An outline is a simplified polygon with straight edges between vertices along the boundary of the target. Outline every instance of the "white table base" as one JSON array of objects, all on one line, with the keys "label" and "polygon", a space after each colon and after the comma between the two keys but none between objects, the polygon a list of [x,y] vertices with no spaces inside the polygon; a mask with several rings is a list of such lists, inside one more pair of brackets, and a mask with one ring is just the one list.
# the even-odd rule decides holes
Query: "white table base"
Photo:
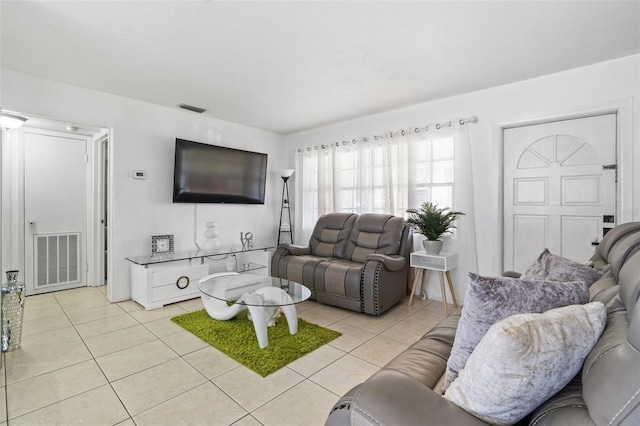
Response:
[{"label": "white table base", "polygon": [[[250,318],[253,322],[258,342],[260,348],[264,348],[268,346],[268,336],[267,327],[274,325],[277,315],[278,309],[282,311],[286,317],[289,328],[290,334],[296,334],[298,330],[297,310],[290,297],[286,292],[279,288],[273,287],[265,287],[252,292],[244,293],[238,301],[243,301],[251,305],[248,305],[235,303],[234,305],[228,306],[226,302],[212,297],[205,294],[201,294],[202,300],[205,308],[210,317],[217,320],[228,320],[233,318],[243,311],[248,309],[250,314]],[[263,304],[271,305],[284,303],[288,303],[280,306],[263,306]]]}]

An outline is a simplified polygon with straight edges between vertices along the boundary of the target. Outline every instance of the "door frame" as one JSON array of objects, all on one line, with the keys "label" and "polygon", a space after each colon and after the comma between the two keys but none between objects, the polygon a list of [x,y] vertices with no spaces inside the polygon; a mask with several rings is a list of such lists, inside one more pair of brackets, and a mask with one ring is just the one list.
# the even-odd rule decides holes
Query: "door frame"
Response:
[{"label": "door frame", "polygon": [[633,177],[634,154],[633,147],[633,109],[634,99],[630,97],[618,99],[541,114],[529,114],[508,118],[503,121],[492,123],[494,139],[498,141],[498,196],[497,209],[495,216],[494,229],[499,230],[495,234],[492,264],[492,270],[504,272],[504,142],[504,133],[505,129],[595,116],[613,113],[617,114],[616,133],[617,143],[616,152],[618,169],[617,196],[615,212],[617,225],[633,220],[634,200]]},{"label": "door frame", "polygon": [[[99,274],[106,269],[108,277],[113,277],[113,262],[111,253],[104,259],[102,250],[96,246],[96,232],[102,232],[99,213],[101,208],[107,209],[108,234],[103,238],[107,248],[111,246],[112,237],[113,205],[113,164],[100,155],[96,155],[98,143],[106,135],[109,141],[106,154],[107,158],[112,158],[113,148],[112,129],[100,126],[73,124],[86,130],[80,135],[72,131],[52,130],[49,126],[57,128],[68,124],[57,120],[28,114],[20,114],[34,118],[37,123],[44,123],[42,127],[38,125],[26,126],[3,133],[7,138],[3,138],[3,152],[10,156],[8,170],[3,170],[3,175],[9,176],[10,183],[3,182],[4,188],[11,192],[5,199],[7,203],[2,205],[2,217],[10,222],[4,229],[2,245],[9,253],[1,253],[8,264],[3,264],[4,268],[16,268],[25,273],[26,257],[24,203],[24,159],[21,143],[25,130],[68,136],[79,136],[87,138],[88,172],[88,183],[86,203],[87,213],[86,263],[89,269],[85,274],[85,286],[104,285],[104,279],[99,280]],[[107,167],[107,181],[104,183],[102,172]],[[107,198],[103,198],[103,190],[107,190]],[[88,133],[94,131],[93,135]]]},{"label": "door frame", "polygon": [[[110,129],[103,128],[92,136],[90,149],[91,173],[91,190],[88,208],[90,212],[88,220],[90,220],[89,236],[92,251],[89,266],[91,272],[88,281],[88,286],[98,286],[106,284],[104,276],[106,270],[107,278],[111,276],[109,272],[109,257],[104,258],[104,248],[109,246],[109,236],[104,234],[104,226],[109,230],[110,207],[111,203],[109,197],[110,193],[109,184],[111,173],[109,165],[111,133]],[[106,144],[106,152],[102,147]]]}]

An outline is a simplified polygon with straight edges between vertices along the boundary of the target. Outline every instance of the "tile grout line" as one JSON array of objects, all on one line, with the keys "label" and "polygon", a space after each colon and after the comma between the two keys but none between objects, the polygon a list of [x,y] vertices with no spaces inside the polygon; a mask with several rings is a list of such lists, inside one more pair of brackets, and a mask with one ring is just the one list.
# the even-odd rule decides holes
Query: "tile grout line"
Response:
[{"label": "tile grout line", "polygon": [[[259,408],[259,407],[251,411],[247,409],[238,401],[223,389],[213,382],[213,378],[209,378],[194,365],[192,364],[186,359],[184,357],[190,354],[198,351],[204,349],[202,348],[182,355],[178,354],[178,356],[200,374],[205,377],[206,380],[210,383],[223,394],[240,407],[240,408],[247,413],[239,419],[233,422],[230,426],[240,421],[248,416],[254,419],[262,425],[262,423],[258,421],[252,413]],[[216,376],[216,378],[242,367],[241,363],[240,365],[226,372]],[[159,336],[158,339],[163,340]],[[192,311],[186,311],[189,312],[194,312]],[[167,344],[164,341],[162,342]],[[298,374],[300,373],[295,373]]]},{"label": "tile grout line", "polygon": [[[71,326],[76,334],[80,339],[90,355],[92,360],[93,360],[105,379],[105,380],[112,390],[122,405],[130,420],[136,424],[132,414],[130,412],[113,386],[113,383],[132,375],[125,376],[113,381],[109,380],[104,371],[98,362],[96,357],[86,344],[84,337],[81,336],[73,322],[69,316],[67,310],[61,305],[54,293],[53,298],[62,311],[66,318],[68,319]],[[208,381],[209,382],[226,395],[230,397],[221,389],[196,368],[183,357],[194,352],[194,351],[182,355],[172,348],[158,336],[154,333],[143,323],[121,307],[119,306],[120,310],[121,308],[125,314],[126,313],[139,324],[152,334],[155,340],[159,341],[175,354],[177,357],[156,365],[140,370],[145,371],[150,369],[177,359],[180,359],[200,374],[205,381],[197,386],[200,386]],[[81,394],[73,395],[55,402],[20,415],[22,416],[30,413],[61,402],[80,395]],[[37,377],[57,371],[88,361],[89,359],[77,363],[34,376],[32,377]],[[178,396],[195,389],[193,388],[172,397],[167,401],[163,401],[147,409],[143,412],[147,411]],[[7,422],[9,421],[8,408],[8,392],[5,392],[6,410]],[[8,389],[6,373],[5,374],[5,391]],[[243,407],[238,403],[239,406],[250,416],[250,412]],[[105,385],[101,385],[81,393],[83,393],[98,388]],[[187,310],[181,307],[185,312],[189,312]],[[139,343],[141,344],[148,343],[150,342]],[[140,373],[140,371],[136,372],[135,374]],[[2,355],[4,360],[4,352]],[[105,356],[110,354],[100,355]],[[133,346],[139,346],[138,344]],[[31,379],[31,377],[25,380]],[[121,420],[126,421],[127,419]],[[117,351],[111,353],[116,353]],[[99,321],[100,319],[95,320]],[[136,325],[131,327],[138,326]],[[129,349],[125,348],[124,350]]]},{"label": "tile grout line", "polygon": [[[321,371],[329,367],[345,357],[346,355],[350,355],[354,358],[372,365],[379,369],[380,368],[377,364],[352,354],[356,350],[391,328],[399,324],[427,308],[428,303],[418,309],[409,313],[399,312],[398,318],[393,318],[388,325],[377,331],[373,331],[342,321],[346,321],[358,314],[348,315],[341,319],[325,326],[329,328],[333,325],[342,323],[347,326],[366,331],[373,336],[369,338],[346,351],[337,347],[332,347],[342,353],[339,357],[308,376],[308,377],[288,366],[284,366],[302,379],[293,385],[288,387],[260,405],[250,411],[247,409],[238,401],[213,382],[214,378],[209,378],[194,365],[189,362],[185,357],[202,349],[196,349],[181,355],[176,349],[174,349],[158,335],[151,330],[148,325],[153,321],[142,322],[123,307],[116,303],[112,303],[118,305],[123,313],[127,313],[138,325],[142,325],[153,337],[153,341],[160,341],[178,357],[163,362],[159,364],[146,368],[140,371],[145,371],[164,364],[174,360],[180,359],[196,371],[205,381],[194,387],[171,397],[165,401],[160,402],[135,415],[139,415],[152,409],[192,390],[208,382],[210,383],[223,394],[236,404],[246,413],[232,424],[242,421],[242,419],[249,418],[261,423],[254,415],[255,412],[265,406],[277,399],[295,387],[305,382],[315,385],[332,395],[339,397],[336,393],[310,378]],[[93,362],[97,365],[106,381],[129,417],[127,418],[137,425],[137,423],[113,386],[115,382],[129,376],[122,377],[117,380],[112,381],[108,379],[104,371],[98,362],[97,358],[89,348],[85,340],[80,334],[77,327],[71,320],[66,309],[62,305],[54,293],[53,297],[57,304],[62,310],[65,316],[69,321],[75,332],[81,340],[84,346],[89,353]],[[6,360],[3,352],[2,357],[5,373],[5,397],[7,421],[8,423],[8,384],[6,370]],[[186,312],[192,312],[185,307],[181,305],[178,307]],[[215,377],[221,376],[241,367],[237,367]],[[318,305],[307,310],[311,311],[325,305]],[[57,403],[71,398],[78,395],[74,395],[56,402]],[[134,347],[151,342],[144,342],[133,346]],[[165,319],[170,316],[160,318],[157,320]],[[107,297],[102,291],[101,296]],[[323,311],[316,314],[322,315]],[[424,331],[427,332],[430,326]],[[408,345],[403,342],[398,342],[401,343]],[[129,349],[125,347],[123,350]],[[45,408],[41,406],[39,409]],[[100,322],[100,319],[95,320]],[[391,340],[396,340],[386,337]],[[119,422],[128,420],[125,419]],[[116,353],[117,351],[110,353]],[[100,356],[106,356],[107,354]],[[54,403],[48,405],[53,405]]]},{"label": "tile grout line", "polygon": [[[132,422],[137,425],[137,423],[134,419],[134,417],[125,404],[120,395],[114,387],[113,383],[124,378],[132,375],[122,377],[116,380],[112,381],[108,378],[104,370],[98,361],[96,357],[86,344],[85,340],[76,329],[76,331],[80,337],[80,338],[92,357],[97,366],[100,370],[112,391],[120,403]],[[145,329],[151,333],[154,337],[156,339],[160,341],[168,347],[165,342],[145,326],[145,324],[141,322],[128,311],[123,308],[117,303],[111,303],[117,306],[125,313]],[[110,353],[101,355],[102,356],[106,356],[117,352],[119,351],[115,351]],[[151,342],[145,342],[133,346],[138,346],[147,343]],[[154,366],[145,369],[141,371],[145,371],[151,368],[156,367]],[[121,423],[127,419],[125,419],[117,424]],[[72,324],[75,330],[75,326],[72,322]],[[174,350],[170,346],[169,349]],[[106,300],[106,295],[103,294]],[[164,363],[160,363],[159,365],[165,364]],[[135,325],[131,327],[138,327]],[[170,360],[165,362],[165,363],[171,361]],[[181,356],[176,353],[179,357]],[[109,334],[108,332],[104,334]],[[125,350],[130,348],[125,348]],[[118,331],[123,329],[119,329]],[[65,313],[66,316],[66,310]]]},{"label": "tile grout line", "polygon": [[[65,308],[60,303],[54,292],[52,292],[52,297],[61,309],[66,318],[68,319],[71,326],[91,356],[91,359],[84,360],[73,364],[30,377],[14,383],[19,383],[30,379],[48,374],[81,364],[88,361],[93,360],[106,380],[107,384],[110,384],[109,381],[104,372],[89,349],[73,323],[69,317]],[[81,393],[70,396],[30,411],[24,413],[14,418],[18,418],[53,405],[70,399],[82,394],[99,388],[105,385],[103,384],[84,391]],[[6,371],[6,363],[4,363],[5,369],[5,389],[7,426],[9,423],[9,415],[8,410],[9,406],[8,401],[8,385]],[[129,414],[126,408],[123,403],[124,410]],[[3,354],[3,361],[4,359],[4,352]],[[130,415],[129,417],[133,421]],[[125,419],[121,421],[127,421]]]},{"label": "tile grout line", "polygon": [[[158,364],[119,378],[117,380],[111,381],[107,378],[108,382],[116,395],[129,415],[131,420],[136,424],[134,417],[129,411],[112,384],[118,381],[132,376],[178,359],[180,359],[192,368],[206,380],[204,382],[192,388],[173,396],[167,400],[159,402],[139,413],[136,416],[140,415],[179,396],[191,391],[196,388],[208,382],[210,383],[226,395],[233,400],[229,395],[228,395],[207,377],[203,373],[190,363],[183,357],[201,349],[186,353],[182,355],[165,342],[162,338],[149,329],[146,324],[154,321],[149,321],[144,323],[126,311],[130,316],[154,336],[154,341],[159,341],[175,354],[177,357]],[[160,320],[169,318],[171,315],[157,319]],[[186,312],[190,312],[181,306],[179,307]],[[237,404],[249,414],[251,414],[239,404]],[[168,336],[179,333],[180,331],[176,332],[168,335]],[[141,345],[152,342],[145,342],[140,344]],[[110,355],[108,353],[102,356]],[[135,345],[131,347],[139,346],[140,345]],[[110,353],[111,354],[118,352],[118,351]],[[125,350],[130,348],[125,348]],[[98,363],[99,368],[101,368]]]},{"label": "tile grout line", "polygon": [[[75,331],[92,358],[97,367],[100,371],[114,394],[133,423],[136,424],[130,412],[113,386],[103,369],[98,362],[92,351],[90,349],[85,341],[84,337],[78,332],[76,326],[68,316],[66,309],[61,305],[55,296],[55,291],[53,296],[61,307],[65,315],[70,322]],[[120,306],[116,303],[113,303],[119,308],[128,315],[132,317],[136,321],[139,322],[136,318],[133,317],[126,311]],[[121,423],[127,420],[125,419],[117,423]],[[106,295],[103,294],[106,300]]]},{"label": "tile grout line", "polygon": [[[107,383],[120,403],[132,422],[135,424],[137,424],[133,417],[134,417],[125,404],[117,390],[113,387],[113,383],[123,379],[132,375],[125,376],[113,381],[108,378],[105,372],[95,356],[85,341],[84,337],[82,337],[76,328],[74,323],[68,318],[71,324],[78,335],[87,349],[96,365],[104,377]],[[121,306],[117,303],[108,302],[119,307],[125,313],[134,320],[137,324],[130,327],[125,327],[128,328],[136,327],[140,325],[146,330],[153,335],[153,337],[161,342],[171,350],[181,359],[181,355],[179,354],[168,345],[159,337],[154,333],[143,323],[138,319],[131,314],[131,312],[126,310]],[[145,369],[140,371],[145,371],[158,366],[174,360],[169,360]],[[155,406],[147,409],[135,415],[141,414],[155,407]],[[99,355],[102,356],[106,356],[120,351],[115,351],[107,354]],[[68,316],[66,310],[61,306],[64,313]],[[144,342],[137,345],[131,346],[139,346],[149,342]],[[121,423],[127,420],[127,418],[117,423],[117,424]],[[105,300],[107,296],[103,293]],[[94,321],[101,321],[99,319]],[[139,373],[139,371],[133,374]],[[165,401],[159,404],[167,402]],[[125,348],[125,350],[130,348]],[[119,329],[118,331],[123,329]]]}]

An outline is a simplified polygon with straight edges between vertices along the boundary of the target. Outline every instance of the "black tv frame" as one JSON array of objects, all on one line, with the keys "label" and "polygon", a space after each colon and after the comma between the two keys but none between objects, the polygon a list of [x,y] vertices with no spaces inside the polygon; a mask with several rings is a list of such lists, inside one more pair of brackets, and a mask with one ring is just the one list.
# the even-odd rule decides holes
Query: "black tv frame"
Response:
[{"label": "black tv frame", "polygon": [[[268,154],[216,145],[207,144],[184,139],[176,138],[174,162],[173,203],[218,203],[241,204],[264,204],[266,188],[266,178]],[[212,173],[208,178],[221,180],[217,186],[226,190],[214,190],[215,186],[209,182],[209,188],[202,192],[190,191],[179,183],[181,179],[194,179],[193,174],[188,176],[182,157],[188,149],[194,152],[200,151],[209,158],[218,161],[211,164],[211,168],[220,167],[229,167],[228,160],[236,160],[245,159],[243,172],[237,175],[242,177],[243,189],[248,181],[246,176],[252,174],[248,168],[250,163],[260,166],[258,172],[254,174],[256,178],[255,182],[258,186],[256,191],[230,192],[228,182],[221,183],[224,179],[220,174]],[[217,151],[223,159],[216,159],[214,155]]]}]

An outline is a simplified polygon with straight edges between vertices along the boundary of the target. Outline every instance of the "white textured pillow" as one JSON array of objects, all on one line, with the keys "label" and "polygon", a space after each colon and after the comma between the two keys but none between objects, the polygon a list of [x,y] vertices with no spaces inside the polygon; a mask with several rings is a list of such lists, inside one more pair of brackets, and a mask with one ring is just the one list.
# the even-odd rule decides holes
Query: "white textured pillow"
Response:
[{"label": "white textured pillow", "polygon": [[465,366],[446,391],[444,397],[470,413],[489,423],[503,425],[514,424],[562,388],[579,372],[586,357],[602,333],[606,323],[606,309],[600,301],[583,305],[574,305],[553,309],[541,314],[524,314],[514,315],[492,325],[466,362]]}]

